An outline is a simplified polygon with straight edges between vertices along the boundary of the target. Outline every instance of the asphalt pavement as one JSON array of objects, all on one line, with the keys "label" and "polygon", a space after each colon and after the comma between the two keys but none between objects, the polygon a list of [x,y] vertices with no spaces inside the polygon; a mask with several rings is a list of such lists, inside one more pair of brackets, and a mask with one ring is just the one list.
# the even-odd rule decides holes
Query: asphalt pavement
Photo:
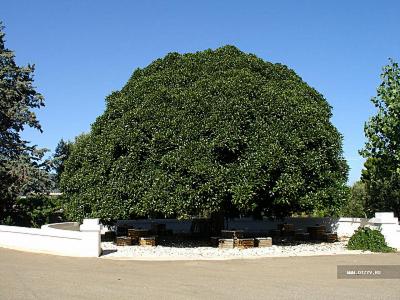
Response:
[{"label": "asphalt pavement", "polygon": [[337,279],[337,265],[400,265],[400,253],[364,255],[346,255],[303,257],[291,257],[217,261],[140,261],[114,260],[98,258],[75,258],[23,252],[0,248],[0,299],[41,299],[61,300],[66,299],[235,299],[394,299],[400,299],[400,279]]}]

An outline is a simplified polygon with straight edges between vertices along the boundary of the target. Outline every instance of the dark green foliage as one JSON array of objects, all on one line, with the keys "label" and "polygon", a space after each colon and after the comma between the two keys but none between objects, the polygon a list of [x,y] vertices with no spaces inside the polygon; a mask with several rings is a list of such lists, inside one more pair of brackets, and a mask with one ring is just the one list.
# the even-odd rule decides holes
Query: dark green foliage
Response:
[{"label": "dark green foliage", "polygon": [[367,195],[366,188],[364,183],[360,181],[355,182],[351,188],[349,188],[349,192],[348,201],[344,203],[341,213],[341,216],[348,217],[361,217],[363,218],[367,216],[366,205],[367,199]]},{"label": "dark green foliage", "polygon": [[63,203],[61,198],[43,195],[31,195],[27,197],[20,197],[16,199],[13,209],[7,218],[7,224],[12,225],[30,227],[39,227],[42,225],[50,223],[60,222],[64,221],[63,211],[62,207]]},{"label": "dark green foliage", "polygon": [[399,174],[393,170],[393,165],[389,165],[381,159],[372,157],[367,159],[366,163],[364,165],[365,170],[362,170],[362,180],[365,185],[367,195],[366,200],[366,209],[368,216],[373,216],[376,211],[393,211],[396,216],[400,216],[400,174]]},{"label": "dark green foliage", "polygon": [[365,125],[365,134],[368,140],[364,148],[361,153],[367,160],[362,175],[362,181],[365,183],[368,196],[367,207],[370,212],[381,211],[394,211],[396,216],[400,216],[400,69],[397,63],[391,60],[389,65],[384,67],[382,75],[382,82],[377,91],[377,97],[371,99],[378,111]]},{"label": "dark green foliage", "polygon": [[396,251],[392,248],[387,246],[385,239],[381,232],[378,230],[373,230],[367,227],[365,227],[357,230],[350,239],[348,243],[347,248],[351,250],[359,250],[375,252],[393,252]]},{"label": "dark green foliage", "polygon": [[18,195],[30,192],[39,192],[45,190],[50,183],[48,171],[49,167],[48,161],[42,161],[45,150],[30,146],[28,142],[22,139],[20,135],[24,128],[27,126],[37,129],[42,130],[33,110],[41,107],[45,104],[42,95],[37,92],[33,86],[33,78],[34,66],[29,65],[25,67],[20,67],[16,65],[13,52],[5,47],[3,27],[0,21],[0,224],[12,210],[15,200]]},{"label": "dark green foliage", "polygon": [[57,145],[54,156],[53,155],[53,160],[52,162],[55,173],[54,179],[56,188],[59,188],[60,179],[65,167],[64,168],[64,164],[69,155],[70,151],[71,143],[69,142],[65,142],[62,138]]},{"label": "dark green foliage", "polygon": [[94,123],[89,134],[79,137],[72,146],[61,181],[62,189],[70,200],[69,212],[72,219],[79,219],[88,216],[109,220],[139,216],[165,216],[188,217],[194,215],[208,216],[214,212],[229,215],[243,213],[285,216],[295,212],[305,212],[323,215],[337,214],[346,196],[345,187],[348,167],[342,156],[341,135],[330,122],[331,108],[323,97],[286,66],[266,62],[253,55],[246,54],[231,46],[190,54],[169,53],[165,58],[157,60],[144,69],[137,69],[122,90],[111,94],[106,100],[106,110]]}]

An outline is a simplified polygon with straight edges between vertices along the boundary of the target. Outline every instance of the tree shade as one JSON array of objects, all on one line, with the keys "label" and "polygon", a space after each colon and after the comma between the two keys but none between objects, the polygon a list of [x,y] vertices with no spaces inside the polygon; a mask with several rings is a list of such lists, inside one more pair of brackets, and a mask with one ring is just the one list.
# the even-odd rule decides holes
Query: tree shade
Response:
[{"label": "tree shade", "polygon": [[106,98],[106,110],[93,124],[90,133],[78,137],[72,146],[61,180],[62,188],[68,199],[69,218],[99,217],[106,221],[124,218],[161,215],[181,217],[219,213],[230,215],[241,213],[282,216],[299,212],[336,215],[345,197],[343,191],[346,183],[348,167],[342,155],[342,137],[330,121],[331,108],[323,96],[304,82],[295,72],[280,64],[272,64],[253,55],[244,53],[232,46],[226,46],[218,49],[186,54],[171,53],[162,59],[158,59],[145,68],[136,70],[121,91],[114,92]]}]

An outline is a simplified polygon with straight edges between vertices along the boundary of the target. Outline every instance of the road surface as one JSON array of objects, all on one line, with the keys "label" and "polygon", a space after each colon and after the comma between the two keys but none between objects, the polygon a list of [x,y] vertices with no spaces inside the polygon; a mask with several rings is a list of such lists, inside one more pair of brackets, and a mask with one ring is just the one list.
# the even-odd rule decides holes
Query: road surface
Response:
[{"label": "road surface", "polygon": [[53,300],[78,299],[248,299],[400,299],[400,279],[336,279],[336,265],[363,264],[400,264],[400,254],[359,255],[273,258],[221,261],[172,261],[166,262],[126,261],[105,259],[75,258],[29,253],[0,248],[0,299],[49,299]]}]

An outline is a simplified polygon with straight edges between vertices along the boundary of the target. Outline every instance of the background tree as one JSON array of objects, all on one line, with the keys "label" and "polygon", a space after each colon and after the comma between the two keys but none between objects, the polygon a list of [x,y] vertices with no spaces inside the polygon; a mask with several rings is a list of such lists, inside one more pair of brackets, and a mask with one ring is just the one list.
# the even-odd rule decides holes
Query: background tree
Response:
[{"label": "background tree", "polygon": [[56,188],[60,188],[59,187],[61,176],[64,170],[64,164],[69,155],[70,151],[71,143],[67,141],[66,143],[62,138],[57,145],[55,152],[53,156],[53,166],[55,173],[54,179]]},{"label": "background tree", "polygon": [[137,69],[122,90],[111,94],[106,100],[106,110],[94,123],[89,134],[78,138],[72,147],[61,180],[61,186],[69,200],[70,218],[79,219],[85,216],[100,217],[105,221],[131,217],[164,215],[182,217],[220,213],[231,216],[239,213],[282,216],[297,212],[325,215],[337,214],[346,196],[345,189],[348,167],[342,156],[342,137],[330,121],[331,108],[322,95],[308,85],[294,72],[283,65],[266,62],[253,55],[243,53],[231,45],[214,50],[187,54],[170,53],[165,58],[157,60],[144,69]]},{"label": "background tree", "polygon": [[14,59],[14,53],[5,47],[4,32],[4,28],[0,22],[0,222],[3,222],[5,218],[10,212],[18,194],[33,191],[40,191],[49,183],[48,172],[48,164],[42,161],[45,150],[37,148],[28,144],[28,142],[22,139],[20,134],[26,125],[42,131],[33,109],[44,106],[44,101],[42,95],[37,92],[33,86],[33,78],[34,66],[30,65],[23,67],[17,66]]},{"label": "background tree", "polygon": [[341,216],[348,217],[358,217],[363,218],[367,216],[367,207],[366,209],[367,197],[368,197],[365,185],[362,181],[356,181],[349,189],[348,202],[345,203],[341,212]]},{"label": "background tree", "polygon": [[367,160],[365,164],[365,169],[362,174],[362,179],[365,184],[368,195],[368,200],[367,204],[370,214],[372,214],[377,211],[394,211],[398,217],[400,213],[400,70],[398,64],[390,59],[390,64],[384,67],[382,75],[382,82],[377,91],[377,96],[371,100],[379,112],[365,124],[365,134],[368,140],[364,149],[360,152]]}]

